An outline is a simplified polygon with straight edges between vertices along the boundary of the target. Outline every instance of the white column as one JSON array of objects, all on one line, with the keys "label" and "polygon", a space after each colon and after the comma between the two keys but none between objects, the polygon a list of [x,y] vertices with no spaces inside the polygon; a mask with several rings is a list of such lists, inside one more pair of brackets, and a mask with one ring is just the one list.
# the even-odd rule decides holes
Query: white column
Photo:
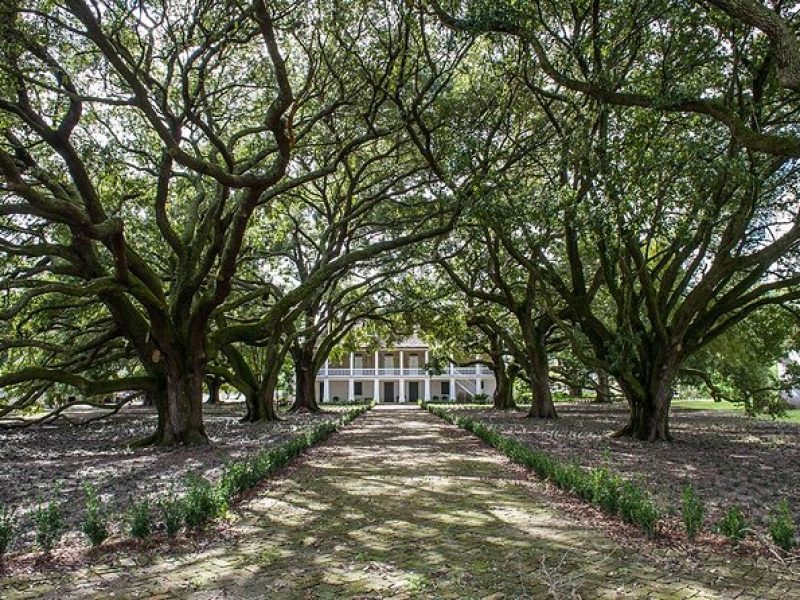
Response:
[{"label": "white column", "polygon": [[349,400],[354,398],[354,381],[351,377],[348,381],[348,397],[347,399]]},{"label": "white column", "polygon": [[350,351],[349,356],[349,365],[350,371],[349,373],[352,377],[353,373],[354,369],[354,353]]},{"label": "white column", "polygon": [[[405,395],[405,382],[402,378],[398,381],[399,387],[399,397],[398,399],[399,403],[405,403],[406,400]],[[402,357],[401,360],[402,362]]]},{"label": "white column", "polygon": [[[402,377],[403,374],[404,362],[404,354],[403,350],[399,350],[399,373]],[[401,397],[402,399],[402,395],[401,393]]]},{"label": "white column", "polygon": [[424,363],[423,368],[427,368],[427,366],[429,363],[429,350],[426,349],[424,353]]},{"label": "white column", "polygon": [[475,380],[475,393],[476,395],[482,393],[481,384],[482,379],[478,376]]},{"label": "white column", "polygon": [[378,379],[376,378],[373,383],[373,398],[376,402],[380,402],[380,384]]},{"label": "white column", "polygon": [[453,376],[452,378],[451,376],[449,386],[450,384],[450,391],[449,396],[451,400],[455,400],[456,396],[456,391],[455,384],[456,380]]},{"label": "white column", "polygon": [[330,400],[330,380],[326,378],[326,379],[323,380],[323,402],[328,403]]},{"label": "white column", "polygon": [[324,363],[323,370],[323,375],[327,377],[329,374],[329,361],[327,358]]},{"label": "white column", "polygon": [[429,403],[431,399],[431,383],[430,376],[427,374],[424,383],[424,400]]},{"label": "white column", "polygon": [[[379,366],[379,361],[380,363],[379,356],[379,351],[376,350],[374,354],[375,376],[379,375],[379,370],[378,372]],[[377,396],[376,394],[376,398],[377,400]],[[376,383],[377,385],[377,380]]]}]

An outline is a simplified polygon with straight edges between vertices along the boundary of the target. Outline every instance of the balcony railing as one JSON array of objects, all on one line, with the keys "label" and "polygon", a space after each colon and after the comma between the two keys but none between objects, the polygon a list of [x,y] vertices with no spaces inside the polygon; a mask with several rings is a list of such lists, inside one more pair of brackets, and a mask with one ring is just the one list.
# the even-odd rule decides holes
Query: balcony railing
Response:
[{"label": "balcony railing", "polygon": [[[346,367],[329,367],[327,370],[327,376],[332,377],[362,377],[385,376],[427,376],[427,370],[417,367],[393,368],[355,368],[351,369]],[[487,367],[480,365],[474,365],[464,367],[452,366],[445,369],[442,373],[432,375],[436,377],[463,376],[488,375],[492,372]],[[326,376],[326,372],[324,368],[318,373],[322,376]]]},{"label": "balcony railing", "polygon": [[427,374],[427,371],[424,369],[416,367],[406,368],[402,371],[404,375],[417,376],[423,376]]},{"label": "balcony railing", "polygon": [[[328,368],[326,373],[330,376],[350,376],[351,374],[349,368]],[[324,369],[323,372],[324,374]]]},{"label": "balcony railing", "polygon": [[401,369],[397,368],[380,368],[376,371],[378,371],[378,375],[401,375]]}]

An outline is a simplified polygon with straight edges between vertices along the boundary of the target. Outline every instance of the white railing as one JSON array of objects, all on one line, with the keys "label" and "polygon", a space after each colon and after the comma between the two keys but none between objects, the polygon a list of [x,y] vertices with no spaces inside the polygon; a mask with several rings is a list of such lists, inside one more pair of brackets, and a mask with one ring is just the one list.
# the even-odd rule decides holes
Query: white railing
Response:
[{"label": "white railing", "polygon": [[[328,376],[350,376],[350,368],[328,368],[327,373]],[[324,375],[324,369],[323,372]]]},{"label": "white railing", "polygon": [[[338,368],[334,368],[329,367],[326,372],[324,368],[320,370],[319,375],[323,377],[360,377],[389,376],[427,376],[428,372],[423,368],[405,368],[401,370],[400,368],[355,368],[351,369],[346,367]],[[435,377],[466,376],[487,375],[491,373],[487,367],[483,366],[467,366],[463,367],[453,366],[448,368],[443,373],[431,375]]]},{"label": "white railing", "polygon": [[480,374],[480,368],[475,366],[464,366],[466,367],[453,366],[451,372],[455,375],[473,375]]},{"label": "white railing", "polygon": [[381,375],[401,375],[401,369],[397,368],[381,368],[377,369],[378,373],[376,374]]}]

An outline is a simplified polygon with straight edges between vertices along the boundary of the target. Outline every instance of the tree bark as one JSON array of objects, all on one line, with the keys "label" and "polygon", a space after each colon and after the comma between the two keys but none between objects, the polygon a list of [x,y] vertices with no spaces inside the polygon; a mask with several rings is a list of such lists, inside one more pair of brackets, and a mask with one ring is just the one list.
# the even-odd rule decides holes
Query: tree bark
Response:
[{"label": "tree bark", "polygon": [[619,381],[629,403],[630,412],[628,421],[624,427],[615,433],[613,437],[628,437],[648,441],[672,441],[669,425],[669,413],[672,396],[672,386],[674,382],[676,367],[679,362],[677,357],[671,355],[658,363],[650,363],[658,366],[647,370],[651,375],[647,385],[643,385],[639,382],[627,381],[624,377]]},{"label": "tree bark", "polygon": [[264,421],[275,421],[279,420],[275,406],[274,398],[286,350],[279,344],[266,347],[267,352],[258,388],[254,387],[245,394],[247,413],[243,421],[254,423]]},{"label": "tree bark", "polygon": [[531,384],[532,396],[532,402],[527,417],[532,418],[556,418],[557,416],[551,393],[549,372],[550,370],[547,352],[543,337],[537,329],[532,324],[521,320],[526,353],[526,371]]},{"label": "tree bark", "polygon": [[275,407],[274,396],[275,386],[264,383],[259,390],[255,391],[251,394],[246,395],[247,411],[246,421],[251,423],[271,421],[275,421],[279,420]]},{"label": "tree bark", "polygon": [[493,369],[495,375],[496,387],[493,396],[493,408],[500,410],[516,409],[516,404],[513,395],[513,379],[506,364],[501,359],[499,363],[495,362]]},{"label": "tree bark", "polygon": [[160,445],[201,445],[209,443],[203,421],[202,399],[205,374],[202,369],[193,369],[187,373],[177,372],[167,376],[167,418],[161,440],[155,442]]},{"label": "tree bark", "polygon": [[166,376],[151,395],[158,414],[156,432],[134,444],[138,447],[153,445],[163,446],[186,445],[207,445],[209,441],[203,422],[203,386],[205,377],[204,368],[196,368],[185,371],[173,365],[165,368]]},{"label": "tree bark", "polygon": [[215,376],[207,377],[208,395],[207,404],[213,405],[220,403],[220,390],[222,382],[221,378]]},{"label": "tree bark", "polygon": [[553,403],[550,385],[549,372],[546,367],[537,374],[537,376],[531,378],[532,401],[527,417],[532,418],[549,419],[558,417]]},{"label": "tree bark", "polygon": [[291,353],[294,361],[295,377],[295,400],[290,410],[294,412],[298,411],[319,412],[320,410],[316,397],[316,370],[314,367],[314,348],[313,344],[305,344]]},{"label": "tree bark", "polygon": [[597,378],[596,385],[596,395],[594,403],[611,403],[611,397],[609,379],[608,373],[604,370],[598,370],[596,374]]}]

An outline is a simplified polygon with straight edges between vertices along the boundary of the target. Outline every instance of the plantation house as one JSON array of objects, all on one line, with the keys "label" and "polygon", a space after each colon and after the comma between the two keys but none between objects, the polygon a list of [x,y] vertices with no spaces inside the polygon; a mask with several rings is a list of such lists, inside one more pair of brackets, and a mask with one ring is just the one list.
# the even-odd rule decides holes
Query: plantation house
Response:
[{"label": "plantation house", "polygon": [[461,366],[450,363],[439,372],[425,370],[429,360],[429,347],[418,338],[410,338],[393,346],[372,350],[365,349],[352,352],[339,363],[326,361],[317,376],[318,393],[324,403],[334,400],[375,399],[381,402],[415,402],[420,399],[429,400],[435,397],[465,401],[471,400],[478,394],[492,395],[495,388],[494,374],[484,365]]}]

